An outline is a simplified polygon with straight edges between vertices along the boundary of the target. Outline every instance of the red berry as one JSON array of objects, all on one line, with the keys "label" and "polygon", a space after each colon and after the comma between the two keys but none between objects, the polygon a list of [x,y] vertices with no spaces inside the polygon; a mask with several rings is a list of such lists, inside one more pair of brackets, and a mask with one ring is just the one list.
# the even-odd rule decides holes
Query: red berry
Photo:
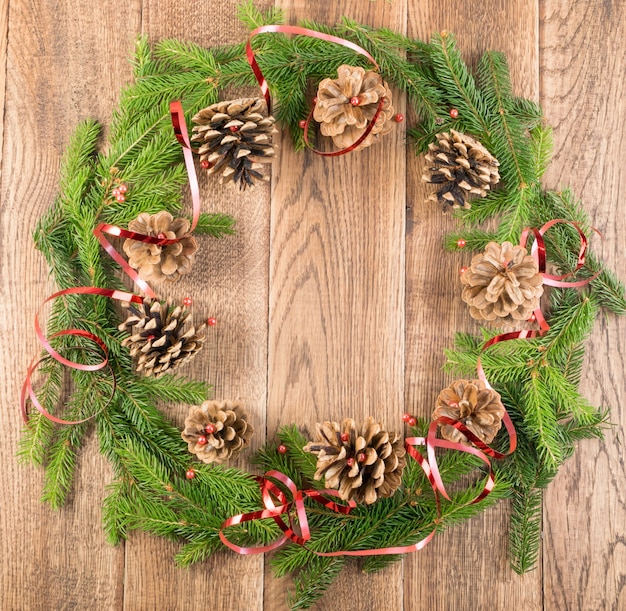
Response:
[{"label": "red berry", "polygon": [[366,459],[366,454],[362,452],[360,452],[357,456],[358,463],[359,462],[363,463]]},{"label": "red berry", "polygon": [[239,131],[239,127],[235,125],[229,127],[229,130],[234,133],[238,131]]},{"label": "red berry", "polygon": [[120,194],[115,197],[115,199],[120,203],[125,201],[125,196],[121,194]]},{"label": "red berry", "polygon": [[286,454],[288,449],[287,448],[285,445],[281,444],[282,445],[279,445],[277,449],[280,454]]},{"label": "red berry", "polygon": [[128,189],[126,185],[125,184],[121,184],[118,188],[119,192],[123,194],[127,192]]},{"label": "red berry", "polygon": [[460,248],[464,248],[466,245],[466,241],[463,239],[459,239],[457,242],[457,247]]},{"label": "red berry", "polygon": [[350,104],[353,106],[358,106],[360,103],[360,99],[356,96],[355,96],[350,99]]},{"label": "red berry", "polygon": [[216,430],[216,428],[214,424],[212,423],[210,423],[205,426],[205,432],[208,434],[214,434]]},{"label": "red berry", "polygon": [[314,105],[317,104],[318,100],[318,97],[314,97],[313,99],[313,103]]},{"label": "red berry", "polygon": [[354,464],[355,463],[354,458],[351,457],[346,460],[346,464],[350,467],[352,467]]},{"label": "red berry", "polygon": [[306,120],[300,120],[298,125],[299,125],[300,128],[303,129],[306,127]]},{"label": "red berry", "polygon": [[212,317],[211,317],[207,319],[207,324],[210,326],[214,326],[218,323],[217,322],[216,318]]},{"label": "red berry", "polygon": [[200,164],[202,168],[207,169],[210,167],[210,164],[208,160],[205,159],[201,161]]},{"label": "red berry", "polygon": [[465,273],[465,272],[468,268],[466,266],[462,266],[464,267],[461,267],[459,271],[461,275],[462,274]]},{"label": "red berry", "polygon": [[347,442],[349,439],[349,434],[347,433],[342,433],[340,437],[342,442]]},{"label": "red berry", "polygon": [[459,116],[459,112],[458,109],[454,108],[452,108],[449,112],[451,118],[455,119]]},{"label": "red berry", "polygon": [[415,426],[417,423],[417,421],[415,417],[411,417],[408,422],[409,425],[411,426]]},{"label": "red berry", "polygon": [[157,234],[157,238],[161,240],[163,240],[167,239],[167,235],[161,232]]},{"label": "red berry", "polygon": [[408,413],[404,413],[402,417],[403,422],[408,423],[412,416]]},{"label": "red berry", "polygon": [[187,479],[191,479],[195,478],[196,474],[195,470],[192,468],[190,468],[186,473],[186,477]]},{"label": "red berry", "polygon": [[206,436],[202,435],[200,435],[199,437],[198,435],[197,443],[200,445],[206,445],[208,441],[207,440]]},{"label": "red berry", "polygon": [[449,406],[453,408],[457,408],[459,406],[458,402],[457,402],[451,401],[453,402],[449,402]]},{"label": "red berry", "polygon": [[183,305],[186,307],[190,307],[192,304],[192,298],[190,297],[185,297],[182,301]]},{"label": "red berry", "polygon": [[398,123],[404,121],[404,115],[400,113],[399,113],[394,116],[394,121]]},{"label": "red berry", "polygon": [[120,192],[119,188],[116,188],[112,190],[112,195],[115,197],[119,196],[121,194],[121,190]]},{"label": "red berry", "polygon": [[530,322],[535,322],[536,320],[536,315],[533,313],[528,320]]}]

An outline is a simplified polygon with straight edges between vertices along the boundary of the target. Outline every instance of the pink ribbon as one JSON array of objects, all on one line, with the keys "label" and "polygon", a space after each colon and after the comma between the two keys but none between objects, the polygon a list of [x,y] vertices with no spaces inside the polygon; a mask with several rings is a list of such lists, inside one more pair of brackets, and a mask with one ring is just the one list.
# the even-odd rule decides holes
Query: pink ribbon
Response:
[{"label": "pink ribbon", "polygon": [[[51,358],[72,369],[84,371],[97,371],[109,366],[113,380],[111,397],[100,411],[108,406],[115,391],[116,383],[115,375],[109,364],[108,350],[103,340],[93,333],[80,329],[69,329],[58,331],[47,338],[42,330],[39,321],[39,312],[45,304],[61,296],[75,294],[98,295],[126,302],[143,303],[142,298],[134,294],[116,290],[93,287],[74,287],[54,293],[43,302],[35,316],[34,326],[37,337],[45,350]],[[49,338],[67,335],[83,337],[95,343],[97,347],[103,354],[103,359],[98,363],[91,365],[82,364],[68,359],[55,350],[50,343]],[[53,415],[41,405],[32,386],[32,376],[42,361],[46,360],[48,357],[39,358],[35,357],[28,366],[26,375],[20,394],[20,408],[23,420],[28,423],[27,397],[41,414],[55,423],[70,425],[85,422],[93,418],[96,414],[80,420],[65,420]]]}]

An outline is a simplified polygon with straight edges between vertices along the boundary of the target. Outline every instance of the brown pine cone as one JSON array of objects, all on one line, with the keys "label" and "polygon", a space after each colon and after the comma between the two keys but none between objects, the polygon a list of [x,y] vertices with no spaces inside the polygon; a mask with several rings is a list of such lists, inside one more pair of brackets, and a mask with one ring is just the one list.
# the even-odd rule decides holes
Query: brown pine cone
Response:
[{"label": "brown pine cone", "polygon": [[129,223],[128,229],[135,232],[154,237],[160,237],[170,239],[181,238],[178,242],[164,246],[128,239],[123,244],[123,249],[128,257],[128,264],[137,271],[142,280],[160,282],[164,280],[173,281],[178,280],[182,275],[190,272],[197,249],[197,244],[195,238],[188,234],[190,227],[190,221],[185,218],[178,218],[174,219],[168,211],[161,211],[156,214],[141,213],[137,218]]},{"label": "brown pine cone", "polygon": [[[480,380],[459,380],[454,382],[447,388],[442,390],[437,398],[436,407],[432,415],[433,421],[443,416],[462,422],[466,427],[484,443],[489,444],[494,438],[501,427],[502,421],[505,411],[499,394],[494,390],[488,388],[485,383]],[[472,444],[463,433],[450,425],[442,424],[440,428],[441,434],[447,440],[468,445]]]},{"label": "brown pine cone", "polygon": [[305,451],[317,454],[317,469],[315,475],[316,481],[325,476],[325,485],[330,488],[337,488],[343,500],[354,500],[368,504],[374,503],[378,498],[392,496],[401,483],[402,474],[406,461],[403,439],[397,433],[384,431],[381,424],[369,417],[362,424],[359,432],[354,420],[345,418],[340,426],[338,422],[326,422],[316,425],[317,440],[310,442],[304,447]]},{"label": "brown pine cone", "polygon": [[460,277],[463,285],[462,298],[470,307],[470,313],[473,318],[492,322],[496,325],[512,324],[516,321],[527,321],[539,304],[539,300],[543,292],[543,279],[538,269],[538,264],[532,256],[528,255],[525,248],[505,242],[501,245],[491,241],[486,247],[484,253],[475,255],[470,265]]},{"label": "brown pine cone", "polygon": [[349,147],[360,138],[377,111],[380,101],[384,97],[383,106],[374,126],[368,135],[356,150],[370,146],[391,130],[394,111],[392,104],[392,95],[388,86],[378,73],[347,65],[343,65],[338,68],[338,79],[327,78],[321,81],[318,88],[316,105],[313,114],[315,121],[319,122],[322,135],[332,137],[334,144],[341,149]]},{"label": "brown pine cone", "polygon": [[437,134],[437,143],[429,143],[429,151],[425,158],[432,165],[422,178],[425,182],[440,185],[439,190],[428,198],[443,205],[445,210],[450,206],[454,208],[471,208],[468,197],[474,195],[481,197],[485,197],[490,188],[498,183],[500,179],[498,169],[499,163],[482,144],[472,137],[454,130]]},{"label": "brown pine cone", "polygon": [[224,463],[232,458],[236,458],[240,451],[248,446],[254,431],[253,426],[247,422],[247,415],[241,404],[233,401],[206,401],[200,406],[191,407],[189,414],[185,421],[185,428],[181,435],[188,444],[188,450],[205,463]]},{"label": "brown pine cone", "polygon": [[122,341],[122,345],[129,347],[131,356],[136,359],[136,370],[148,376],[160,376],[190,361],[202,347],[205,340],[204,324],[197,329],[192,326],[185,330],[185,324],[190,313],[186,308],[179,306],[173,307],[170,300],[163,303],[145,299],[142,305],[127,303],[123,305],[129,312],[127,319],[118,326],[121,331],[128,331],[133,334]]},{"label": "brown pine cone", "polygon": [[199,111],[192,120],[195,124],[191,141],[201,143],[198,152],[203,165],[207,167],[208,173],[220,175],[220,182],[231,180],[242,188],[253,185],[254,179],[267,181],[270,177],[262,173],[263,164],[272,160],[275,150],[271,140],[272,134],[276,132],[274,117],[267,114],[267,106],[264,98],[246,98],[219,102]]}]

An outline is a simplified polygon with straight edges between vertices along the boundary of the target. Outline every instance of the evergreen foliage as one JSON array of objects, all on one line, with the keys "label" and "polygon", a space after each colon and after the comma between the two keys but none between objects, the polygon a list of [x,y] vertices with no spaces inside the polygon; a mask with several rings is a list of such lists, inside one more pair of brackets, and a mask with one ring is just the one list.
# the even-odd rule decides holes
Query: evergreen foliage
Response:
[{"label": "evergreen foliage", "polygon": [[[602,307],[617,314],[626,314],[624,287],[590,252],[576,279],[599,275],[583,290],[555,289],[550,292],[550,331],[540,338],[499,343],[481,353],[484,342],[497,333],[484,329],[481,336],[457,334],[454,347],[446,351],[448,372],[475,378],[479,355],[489,381],[500,393],[518,432],[518,449],[510,456],[494,463],[496,486],[488,497],[475,505],[469,503],[481,491],[485,475],[482,463],[467,453],[445,452],[438,458],[443,482],[455,489],[451,501],[438,500],[418,463],[409,458],[401,489],[392,497],[343,515],[306,500],[312,540],[304,547],[289,543],[270,560],[277,574],[296,573],[291,608],[308,608],[321,596],[346,564],[346,557],[319,557],[313,551],[355,550],[414,544],[435,529],[439,531],[468,519],[502,498],[513,497],[510,542],[512,568],[521,573],[535,566],[540,543],[542,492],[581,439],[602,436],[609,410],[592,407],[578,392],[585,342]],[[47,333],[77,327],[97,334],[106,343],[118,388],[104,411],[111,389],[104,378],[78,371],[67,374],[57,361],[44,360],[38,395],[46,409],[78,420],[92,413],[101,451],[112,463],[115,475],[103,505],[104,526],[110,542],[118,543],[134,528],[183,542],[175,560],[183,567],[202,560],[222,548],[218,533],[226,518],[262,507],[258,481],[241,470],[197,464],[193,481],[184,478],[191,461],[179,432],[158,409],[158,401],[199,404],[209,395],[209,386],[180,377],[137,378],[126,349],[121,346],[115,307],[105,297],[80,295],[53,302]],[[107,148],[99,151],[100,126],[90,120],[80,124],[71,138],[61,170],[58,197],[36,227],[34,238],[59,289],[83,285],[122,288],[117,272],[91,231],[99,221],[124,225],[141,213],[166,209],[181,215],[186,177],[179,145],[172,136],[168,102],[180,97],[189,115],[218,100],[224,88],[256,86],[243,44],[208,49],[179,40],[163,40],[152,50],[144,37],[138,41],[133,61],[135,82],[124,90],[113,118]],[[459,227],[446,236],[445,247],[454,251],[462,238],[467,250],[481,250],[489,240],[517,242],[523,228],[559,218],[577,222],[589,237],[592,231],[586,213],[571,191],[545,191],[540,181],[550,161],[551,135],[537,103],[514,96],[505,55],[485,52],[475,73],[464,63],[452,33],[439,33],[428,43],[344,19],[335,27],[308,22],[301,25],[354,41],[375,56],[383,77],[407,95],[421,122],[412,132],[418,154],[442,131],[452,128],[474,135],[499,159],[502,184],[470,209],[458,212]],[[298,122],[310,113],[309,87],[347,63],[371,67],[367,59],[344,47],[308,37],[265,34],[251,41],[259,64],[268,81],[277,119],[291,132],[296,149],[305,146]],[[20,445],[20,459],[45,468],[43,499],[53,507],[61,507],[71,490],[77,456],[90,423],[60,428],[38,414],[32,414]],[[279,469],[303,489],[324,487],[314,479],[316,457],[301,451],[307,440],[295,425],[282,428],[277,437],[290,450],[283,455],[272,442],[261,448],[254,460],[260,471]],[[549,259],[563,273],[573,271],[581,241],[576,228],[562,223],[545,234]],[[228,529],[228,538],[240,545],[266,544],[281,534],[273,520],[258,520]],[[234,233],[234,219],[219,213],[202,213],[196,232],[219,238]],[[240,18],[249,29],[283,22],[280,10],[261,13],[250,0],[240,6]],[[83,338],[59,336],[50,341],[58,351],[77,349],[74,358],[90,358],[91,344]],[[380,570],[401,555],[366,557],[363,570]],[[122,181],[130,186],[127,201],[122,204],[110,198],[111,189]],[[503,432],[494,441],[495,448],[505,452],[509,442]],[[429,423],[420,421],[412,433],[424,435]],[[449,108],[459,109],[459,118],[450,118]]]}]

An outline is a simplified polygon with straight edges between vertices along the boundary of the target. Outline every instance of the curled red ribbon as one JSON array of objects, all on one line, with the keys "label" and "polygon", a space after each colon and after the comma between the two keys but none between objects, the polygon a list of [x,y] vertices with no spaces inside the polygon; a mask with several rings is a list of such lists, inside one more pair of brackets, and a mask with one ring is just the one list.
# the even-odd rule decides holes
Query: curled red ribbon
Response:
[{"label": "curled red ribbon", "polygon": [[[322,495],[339,497],[339,492],[335,490],[299,490],[293,481],[287,475],[275,470],[269,470],[259,481],[265,509],[233,516],[222,523],[219,534],[220,538],[225,545],[239,554],[246,555],[263,553],[280,547],[288,540],[303,546],[311,537],[304,503],[304,499],[308,497],[333,511],[347,515],[356,505],[354,501],[350,501],[348,505],[342,505],[327,499]],[[283,536],[266,546],[246,547],[239,546],[228,540],[223,531],[230,526],[236,525],[244,522],[268,518],[272,518],[283,532]],[[284,491],[268,478],[278,479],[291,493],[292,501],[288,500]],[[294,507],[297,515],[297,524],[292,513]],[[283,519],[282,515],[287,515],[288,523]]]},{"label": "curled red ribbon", "polygon": [[[348,515],[357,504],[350,500],[346,506],[324,498],[324,496],[339,497],[339,491],[330,489],[301,491],[289,477],[279,471],[271,470],[266,473],[264,477],[258,479],[261,487],[262,497],[265,509],[234,516],[224,521],[220,528],[219,536],[223,543],[232,550],[243,555],[259,554],[279,548],[289,540],[303,547],[311,538],[304,501],[307,497],[338,513]],[[267,518],[272,518],[284,533],[277,540],[264,546],[245,547],[234,544],[224,534],[224,529],[244,522]],[[432,540],[436,531],[436,527],[424,538],[413,545],[361,550],[342,550],[331,552],[310,551],[316,555],[325,557],[342,556],[367,556],[409,553],[423,548]],[[292,500],[288,500],[285,492],[268,479],[270,477],[283,483],[290,492]],[[292,514],[294,507],[297,515],[297,524]],[[282,518],[285,513],[288,517],[288,523]]]},{"label": "curled red ribbon", "polygon": [[[150,286],[139,275],[117,251],[108,240],[105,234],[117,237],[122,237],[147,243],[165,246],[179,242],[182,238],[167,239],[151,236],[128,230],[117,226],[104,223],[100,223],[92,232],[109,255],[148,297],[157,298],[157,296]],[[170,104],[170,111],[172,124],[176,138],[182,147],[191,194],[193,214],[189,234],[193,231],[197,225],[200,213],[200,192],[193,157],[191,144],[189,138],[181,102],[176,100]]]},{"label": "curled red ribbon", "polygon": [[[375,69],[379,70],[379,65],[370,53],[358,45],[345,39],[306,28],[287,25],[267,25],[255,28],[250,34],[246,46],[246,54],[248,62],[251,67],[266,101],[268,114],[271,114],[272,103],[268,84],[256,60],[255,54],[251,44],[252,38],[258,34],[265,33],[280,33],[300,35],[338,44],[350,49],[367,58],[373,65]],[[332,157],[346,154],[354,150],[364,141],[374,128],[382,110],[385,99],[383,96],[380,101],[375,114],[368,124],[364,132],[356,141],[346,148],[337,151],[325,152],[312,148],[313,152],[321,156]],[[309,126],[315,106],[314,100],[313,108],[305,121],[304,130],[304,141],[309,147],[308,132]]]}]

